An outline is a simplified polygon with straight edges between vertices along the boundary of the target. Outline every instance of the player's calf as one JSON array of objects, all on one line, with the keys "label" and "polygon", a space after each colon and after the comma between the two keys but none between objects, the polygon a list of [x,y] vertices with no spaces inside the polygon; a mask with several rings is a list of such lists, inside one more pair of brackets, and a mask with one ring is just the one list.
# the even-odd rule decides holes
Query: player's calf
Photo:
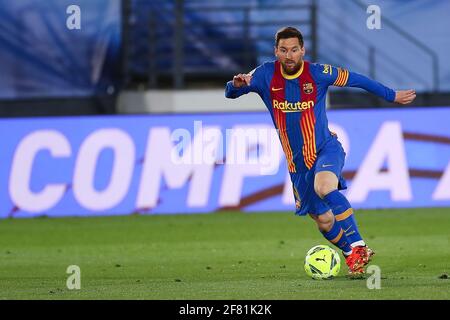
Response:
[{"label": "player's calf", "polygon": [[320,215],[315,215],[309,214],[316,222],[320,231],[325,238],[337,247],[341,249],[344,254],[349,254],[353,251],[349,241],[346,236],[344,231],[335,219],[335,218],[331,211],[325,213]]}]

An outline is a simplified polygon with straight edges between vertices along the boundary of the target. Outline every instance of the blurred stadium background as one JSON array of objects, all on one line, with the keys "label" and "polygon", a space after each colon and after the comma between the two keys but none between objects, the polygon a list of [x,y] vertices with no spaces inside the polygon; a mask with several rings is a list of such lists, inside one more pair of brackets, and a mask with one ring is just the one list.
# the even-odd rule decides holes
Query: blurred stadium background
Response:
[{"label": "blurred stadium background", "polygon": [[[436,1],[376,1],[382,11],[382,30],[369,30],[366,26],[367,8],[371,3],[360,0],[340,1],[281,0],[276,2],[259,0],[241,1],[163,1],[153,0],[41,1],[26,0],[16,3],[2,2],[1,57],[3,62],[1,96],[1,115],[65,115],[111,113],[197,111],[189,104],[180,110],[173,97],[185,96],[177,90],[222,90],[224,84],[233,74],[251,69],[261,63],[273,58],[273,36],[277,29],[285,25],[294,25],[301,29],[305,36],[308,60],[345,66],[352,70],[368,75],[394,88],[415,88],[420,94],[415,105],[447,105],[450,88],[450,70],[446,63],[446,53],[450,45],[448,38],[448,21],[439,18],[448,8],[448,3]],[[334,90],[331,96],[331,108],[377,106],[383,103],[365,94],[348,94],[348,90]],[[81,12],[81,29],[68,30],[66,23],[70,15],[65,10],[72,4],[79,5]],[[211,96],[215,101],[208,109],[212,111],[230,111],[219,98]],[[152,99],[159,99],[158,93],[166,98],[151,106]],[[240,107],[255,110],[255,105]]]},{"label": "blurred stadium background", "polygon": [[[224,99],[224,87],[234,74],[248,71],[273,57],[274,33],[285,25],[297,26],[304,34],[308,60],[341,66],[366,75],[394,89],[415,89],[419,95],[412,105],[401,107],[381,100],[358,89],[330,88],[328,103],[330,124],[337,133],[347,152],[345,175],[349,182],[348,196],[357,209],[379,209],[437,207],[435,223],[449,224],[440,216],[450,204],[450,65],[447,60],[450,47],[450,2],[433,0],[349,0],[343,1],[321,0],[236,1],[230,0],[26,0],[14,1],[0,0],[0,218],[105,216],[145,214],[205,213],[235,211],[292,212],[294,207],[285,160],[260,141],[245,140],[249,157],[270,156],[276,168],[266,175],[260,175],[261,166],[227,164],[229,141],[219,144],[217,134],[227,137],[227,129],[271,127],[270,118],[258,96],[249,95],[237,100]],[[64,239],[65,226],[63,222],[29,230],[23,225],[8,224],[3,220],[0,237],[3,248],[12,248],[12,242],[30,244],[53,249],[76,242],[77,232],[58,243],[40,237],[39,228]],[[195,146],[193,158],[212,145],[215,152],[215,162],[171,163],[171,149],[185,138],[185,146]],[[4,251],[1,262],[11,295],[4,291],[2,297],[43,297],[37,288],[28,296],[14,291],[14,273],[19,265],[31,265],[36,261],[10,260],[15,248]],[[367,29],[368,6],[375,4],[381,8],[381,30]],[[448,251],[448,234],[441,230],[433,239],[423,240],[425,244],[446,242]],[[172,216],[161,226],[162,234],[178,221]],[[117,253],[105,250],[109,264],[121,267],[112,257]],[[432,272],[448,271],[448,260],[440,261],[440,267]],[[125,242],[133,237],[132,231],[118,237]],[[300,248],[305,250],[319,240],[318,236]],[[202,297],[200,284],[197,293],[180,297]],[[185,223],[200,233],[194,220]],[[56,261],[62,266],[70,263],[68,258]],[[156,298],[173,298],[175,294],[166,293]],[[45,261],[48,267],[59,253]],[[121,233],[119,226],[109,226],[114,232]],[[143,243],[150,239],[140,238],[132,241]],[[106,221],[95,220],[101,229]],[[172,136],[180,128],[184,135]],[[230,248],[226,253],[231,256],[237,254]],[[407,236],[416,231],[405,228]],[[237,297],[217,294],[210,297]],[[280,292],[280,297],[296,298]],[[66,225],[78,226],[72,219]],[[95,263],[85,257],[84,264]],[[262,297],[249,294],[243,298]],[[86,297],[96,297],[91,291]],[[274,239],[283,237],[277,232]],[[170,278],[175,276],[169,267]]]}]

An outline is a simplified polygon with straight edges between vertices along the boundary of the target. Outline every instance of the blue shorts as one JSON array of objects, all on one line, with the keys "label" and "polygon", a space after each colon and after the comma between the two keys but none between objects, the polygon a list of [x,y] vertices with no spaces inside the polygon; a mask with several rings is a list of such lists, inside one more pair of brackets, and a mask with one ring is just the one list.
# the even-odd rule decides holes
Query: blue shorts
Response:
[{"label": "blue shorts", "polygon": [[316,193],[314,189],[314,182],[315,174],[322,171],[332,171],[338,178],[338,189],[342,190],[347,188],[346,182],[342,175],[342,169],[344,165],[345,157],[345,153],[340,142],[338,141],[336,137],[333,137],[327,141],[324,146],[317,155],[317,158],[312,168],[305,172],[291,173],[291,179],[293,184],[296,207],[296,214],[301,216],[309,214],[314,214],[318,215],[326,213],[331,208]]}]

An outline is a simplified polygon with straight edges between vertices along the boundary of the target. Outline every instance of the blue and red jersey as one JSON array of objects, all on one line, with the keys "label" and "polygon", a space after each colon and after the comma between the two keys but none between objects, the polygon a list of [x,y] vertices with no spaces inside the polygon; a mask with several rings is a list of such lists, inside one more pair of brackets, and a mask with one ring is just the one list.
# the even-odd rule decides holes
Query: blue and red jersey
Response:
[{"label": "blue and red jersey", "polygon": [[252,79],[250,85],[239,88],[235,88],[230,80],[227,84],[225,94],[227,98],[235,98],[250,92],[257,92],[264,102],[271,115],[274,124],[278,131],[279,136],[287,161],[289,173],[303,172],[312,168],[322,147],[334,135],[328,128],[328,121],[326,115],[326,93],[330,85],[345,87],[358,87],[368,91],[391,102],[395,100],[395,91],[381,84],[362,75],[329,65],[315,64],[304,61],[299,71],[293,75],[285,74],[279,61],[271,61],[263,64],[252,71]]}]

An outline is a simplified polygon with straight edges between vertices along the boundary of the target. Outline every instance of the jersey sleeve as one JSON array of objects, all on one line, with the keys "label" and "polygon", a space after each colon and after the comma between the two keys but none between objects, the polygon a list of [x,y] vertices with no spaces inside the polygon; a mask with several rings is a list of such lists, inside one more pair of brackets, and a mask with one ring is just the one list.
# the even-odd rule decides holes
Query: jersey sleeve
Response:
[{"label": "jersey sleeve", "polygon": [[234,87],[232,81],[228,81],[226,85],[225,92],[225,96],[228,98],[234,99],[239,97],[250,92],[254,92],[260,94],[261,94],[261,86],[263,79],[264,73],[264,69],[263,71],[264,66],[259,66],[248,73],[253,76],[249,85],[238,88]]},{"label": "jersey sleeve", "polygon": [[382,84],[363,75],[353,72],[351,72],[346,69],[325,64],[323,65],[319,65],[318,70],[318,77],[325,85],[329,86],[331,85],[341,87],[357,87],[363,89],[384,99],[392,103],[395,99],[395,91],[387,87]]}]

